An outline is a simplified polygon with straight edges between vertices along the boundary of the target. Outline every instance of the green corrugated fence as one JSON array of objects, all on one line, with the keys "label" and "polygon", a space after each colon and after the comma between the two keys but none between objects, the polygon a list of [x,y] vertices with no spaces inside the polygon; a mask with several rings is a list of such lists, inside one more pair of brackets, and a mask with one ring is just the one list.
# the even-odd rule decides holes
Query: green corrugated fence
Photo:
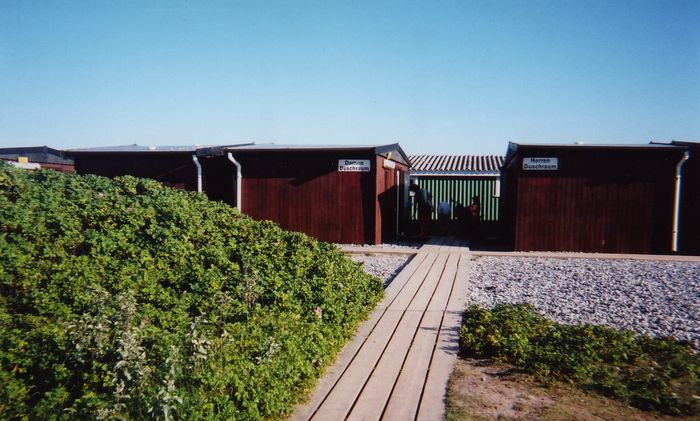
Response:
[{"label": "green corrugated fence", "polygon": [[[470,205],[472,197],[479,196],[481,204],[481,221],[499,221],[499,201],[497,189],[498,178],[472,177],[418,177],[414,175],[410,179],[417,180],[421,189],[426,189],[431,192],[434,208],[433,215],[433,219],[437,219],[437,214],[438,204],[444,201],[450,203],[450,213],[451,219],[455,219],[454,207],[460,204],[466,207]],[[415,206],[411,206],[411,220],[417,220],[417,211]]]}]

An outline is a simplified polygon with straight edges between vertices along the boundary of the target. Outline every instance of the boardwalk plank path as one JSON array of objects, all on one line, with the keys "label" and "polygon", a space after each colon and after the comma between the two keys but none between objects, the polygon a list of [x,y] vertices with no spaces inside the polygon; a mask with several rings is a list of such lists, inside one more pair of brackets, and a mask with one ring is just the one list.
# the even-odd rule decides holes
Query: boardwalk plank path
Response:
[{"label": "boardwalk plank path", "polygon": [[[321,380],[308,401],[296,409],[290,420],[408,420],[435,421],[443,419],[445,408],[444,403],[448,380],[457,357],[459,328],[466,298],[467,279],[473,257],[482,255],[563,258],[597,258],[698,261],[698,256],[609,255],[574,253],[514,253],[470,251],[464,243],[455,239],[440,238],[425,244],[386,289],[385,296]],[[406,250],[392,250],[402,253]],[[379,249],[372,252],[383,252]]]},{"label": "boardwalk plank path", "polygon": [[376,420],[380,419],[403,420],[423,419],[438,420],[443,417],[446,386],[457,352],[457,336],[464,297],[464,290],[469,261],[468,248],[460,240],[440,238],[425,244],[387,288],[383,299],[321,380],[308,401],[296,409],[290,420]]}]

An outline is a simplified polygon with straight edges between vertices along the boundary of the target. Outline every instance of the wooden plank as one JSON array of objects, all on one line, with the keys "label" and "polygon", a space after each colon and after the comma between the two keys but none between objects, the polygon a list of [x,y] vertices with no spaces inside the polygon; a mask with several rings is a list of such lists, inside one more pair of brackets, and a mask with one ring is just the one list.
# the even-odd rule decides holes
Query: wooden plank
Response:
[{"label": "wooden plank", "polygon": [[426,309],[437,288],[447,260],[447,255],[440,255],[431,269],[420,289],[412,300],[366,384],[358,398],[348,419],[355,420],[379,419],[390,396],[393,385],[397,378],[421,320]]},{"label": "wooden plank", "polygon": [[362,346],[352,362],[348,367],[319,407],[312,419],[319,420],[342,419],[347,415],[366,381],[392,336],[406,308],[420,288],[436,258],[436,254],[429,254],[423,263],[410,278],[406,285],[388,307],[376,326]]},{"label": "wooden plank", "polygon": [[[435,264],[435,271],[431,273],[437,276],[436,285],[435,289],[427,301],[416,301],[411,303],[408,308],[409,311],[443,311],[446,306],[457,266],[459,258],[448,254],[440,254]],[[451,278],[448,277],[452,271]]]},{"label": "wooden plank", "polygon": [[466,297],[467,278],[468,272],[471,268],[470,255],[461,254],[459,262],[454,286],[447,305],[438,336],[438,340],[434,351],[420,401],[416,420],[437,421],[444,419],[445,406],[447,383],[456,359],[458,350],[458,338],[460,325]]},{"label": "wooden plank", "polygon": [[401,311],[387,311],[380,320],[370,337],[365,341],[354,359],[326,396],[311,419],[316,420],[333,420],[345,418],[375,364],[385,347],[402,315]]},{"label": "wooden plank", "polygon": [[423,312],[406,312],[375,368],[358,397],[356,402],[347,420],[377,420],[381,418],[382,413],[391,393],[392,388],[401,369],[406,353],[410,346],[414,334],[422,316]]},{"label": "wooden plank", "polygon": [[357,353],[377,324],[381,317],[384,313],[384,309],[375,309],[371,314],[367,321],[362,324],[353,338],[343,349],[332,366],[326,372],[316,386],[310,397],[304,404],[298,405],[289,420],[294,421],[305,421],[309,419],[323,402],[328,394],[351,363]]},{"label": "wooden plank", "polygon": [[431,269],[436,263],[438,256],[436,253],[428,253],[424,260],[405,285],[390,305],[389,309],[404,311],[412,301],[415,294],[420,288],[422,283],[425,279]]},{"label": "wooden plank", "polygon": [[412,344],[405,363],[397,381],[383,416],[385,419],[394,420],[414,419],[416,414],[431,360],[435,347],[442,318],[454,285],[459,257],[455,255],[450,255],[438,287],[424,315]]},{"label": "wooden plank", "polygon": [[440,252],[440,248],[444,243],[444,237],[432,236],[419,250],[422,252],[432,252],[436,253]]},{"label": "wooden plank", "polygon": [[428,255],[427,253],[420,253],[415,255],[399,274],[395,277],[385,290],[385,298],[379,305],[380,308],[386,308],[400,292],[407,282],[415,272],[423,263]]},{"label": "wooden plank", "polygon": [[420,266],[428,255],[422,254],[414,257],[389,286],[396,286],[389,291],[388,287],[384,298],[377,306],[368,319],[362,324],[353,338],[343,349],[333,364],[321,379],[308,400],[303,404],[298,406],[290,419],[294,421],[308,420],[320,406],[347,368],[351,364],[359,350],[373,330],[386,310],[391,304],[408,280]]}]

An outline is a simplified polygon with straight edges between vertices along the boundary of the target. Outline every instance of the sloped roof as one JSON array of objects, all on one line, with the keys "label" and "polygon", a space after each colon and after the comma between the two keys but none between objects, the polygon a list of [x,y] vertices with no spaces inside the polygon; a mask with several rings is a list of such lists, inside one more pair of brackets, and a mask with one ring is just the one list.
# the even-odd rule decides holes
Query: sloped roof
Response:
[{"label": "sloped roof", "polygon": [[410,160],[398,143],[390,144],[376,145],[289,145],[269,143],[260,144],[252,143],[240,143],[242,144],[218,145],[159,146],[145,146],[134,144],[66,150],[65,154],[69,156],[115,154],[196,154],[200,156],[222,155],[226,152],[292,152],[323,151],[353,151],[370,150],[377,154],[410,166]]},{"label": "sloped roof", "polygon": [[504,166],[509,167],[513,164],[513,160],[519,152],[528,153],[533,152],[538,153],[544,151],[554,152],[561,151],[572,151],[579,152],[596,150],[601,151],[664,151],[683,150],[684,146],[676,142],[668,143],[657,143],[653,142],[646,144],[604,144],[564,143],[560,144],[544,143],[523,143],[509,142],[507,154],[506,154]]},{"label": "sloped roof", "polygon": [[261,144],[250,143],[249,144],[218,146],[197,149],[198,156],[219,155],[230,152],[235,153],[278,152],[330,152],[357,151],[371,151],[376,154],[403,164],[410,166],[410,162],[409,158],[398,143],[381,145],[377,144],[369,145],[297,145],[266,143]]},{"label": "sloped roof", "polygon": [[171,146],[146,146],[134,144],[127,145],[123,145],[72,149],[64,151],[67,154],[82,154],[105,153],[192,153],[197,151],[198,149],[207,147],[207,145],[193,145]]},{"label": "sloped roof", "polygon": [[411,155],[410,158],[412,165],[411,173],[418,175],[498,175],[503,164],[504,160],[504,156],[498,155]]},{"label": "sloped roof", "polygon": [[73,165],[73,160],[66,157],[62,151],[43,145],[45,146],[16,147],[0,148],[0,159],[5,160],[11,160],[16,161],[19,156],[28,157],[30,162],[69,165]]}]

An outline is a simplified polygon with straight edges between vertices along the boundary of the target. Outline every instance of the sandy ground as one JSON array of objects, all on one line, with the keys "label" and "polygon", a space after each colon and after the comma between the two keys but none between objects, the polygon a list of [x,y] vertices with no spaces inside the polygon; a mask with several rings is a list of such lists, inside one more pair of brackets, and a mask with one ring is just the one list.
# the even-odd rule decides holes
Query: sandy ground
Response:
[{"label": "sandy ground", "polygon": [[630,420],[649,421],[653,420],[676,421],[698,419],[666,416],[631,408],[623,403],[594,394],[587,393],[567,384],[561,384],[545,387],[533,381],[530,377],[518,370],[506,365],[489,365],[482,361],[467,359],[459,359],[456,364],[449,384],[447,421],[506,420]]}]

